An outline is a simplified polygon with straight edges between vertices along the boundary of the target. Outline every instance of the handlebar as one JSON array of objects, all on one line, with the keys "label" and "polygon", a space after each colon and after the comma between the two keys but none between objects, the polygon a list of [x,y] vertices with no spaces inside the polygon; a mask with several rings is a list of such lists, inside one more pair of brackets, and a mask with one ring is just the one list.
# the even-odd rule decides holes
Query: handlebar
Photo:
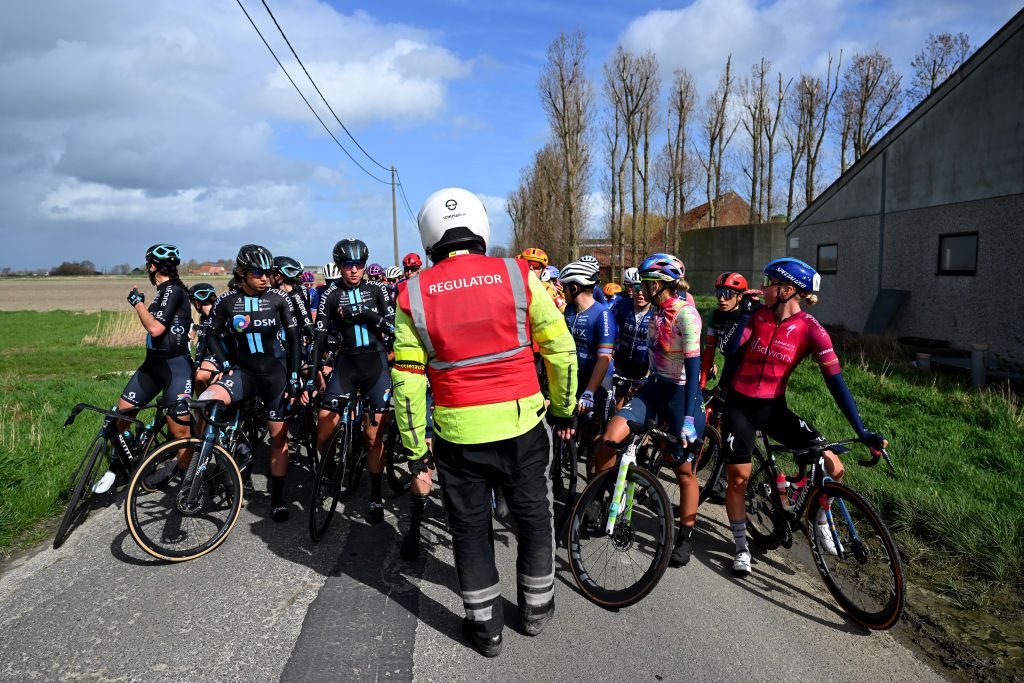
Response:
[{"label": "handlebar", "polygon": [[[86,410],[92,411],[111,418],[121,421],[128,421],[140,427],[145,427],[145,423],[133,417],[118,412],[112,409],[104,409],[94,405],[83,403],[78,403],[71,411],[64,424],[65,428],[71,426],[75,421],[80,413]],[[133,408],[136,412],[158,407],[157,404],[152,404],[137,408]]]},{"label": "handlebar", "polygon": [[213,419],[210,415],[210,409],[216,404],[224,405],[223,401],[216,399],[200,399],[184,398],[183,400],[188,406],[190,410],[197,410],[201,412],[205,421],[219,428],[223,428],[228,426],[230,420],[226,418],[222,419]]},{"label": "handlebar", "polygon": [[[620,442],[616,442],[606,439],[605,444],[610,447],[620,450],[628,446],[632,441],[634,436],[638,436],[649,435],[659,440],[671,444],[685,445],[680,437],[672,435],[657,427],[655,421],[649,421],[645,423],[641,423],[627,419],[627,424],[631,434],[624,440]],[[700,438],[688,443],[691,445],[699,447],[703,443],[703,439]]]},{"label": "handlebar", "polygon": [[[799,472],[795,475],[787,475],[786,479],[791,483],[797,483],[805,477],[807,466],[813,462],[817,462],[825,450],[838,454],[850,451],[846,446],[864,443],[858,438],[854,438],[804,449],[792,451],[793,456],[799,466]],[[877,465],[882,457],[886,461],[891,474],[895,475],[895,467],[890,455],[886,449],[876,450],[868,447],[871,454],[870,458],[857,460],[858,465],[869,468]]]}]

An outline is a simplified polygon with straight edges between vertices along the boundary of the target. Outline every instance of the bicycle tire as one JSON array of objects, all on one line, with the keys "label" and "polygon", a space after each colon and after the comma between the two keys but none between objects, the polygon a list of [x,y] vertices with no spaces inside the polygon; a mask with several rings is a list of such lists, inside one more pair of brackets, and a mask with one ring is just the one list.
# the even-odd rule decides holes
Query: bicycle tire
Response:
[{"label": "bicycle tire", "polygon": [[704,503],[712,494],[715,486],[725,468],[724,455],[721,436],[717,429],[711,425],[704,428],[703,440],[700,451],[694,457],[694,471],[700,485],[698,505]]},{"label": "bicycle tire", "polygon": [[[650,593],[660,580],[668,566],[673,540],[674,526],[671,505],[667,495],[655,476],[646,469],[633,465],[627,471],[627,481],[637,484],[631,521],[626,521],[626,515],[620,515],[613,536],[606,536],[603,528],[608,503],[615,485],[618,468],[611,468],[599,474],[584,488],[573,509],[569,530],[569,563],[576,584],[587,599],[605,608],[620,608],[634,604]],[[647,567],[628,557],[643,572],[637,580],[634,570],[630,570],[634,580],[617,589],[599,584],[600,578],[593,573],[600,560],[597,556],[600,552],[584,546],[584,542],[591,539],[603,541],[597,547],[612,548],[621,554],[629,551],[635,543],[639,547],[636,528],[640,520],[645,520],[649,538],[646,543],[653,546],[653,555]],[[600,512],[597,529],[588,526],[587,515],[594,510],[590,503],[595,503]],[[637,504],[652,503],[644,514],[638,515],[640,509]],[[615,563],[629,567],[619,556]],[[596,560],[592,567],[588,564],[592,558]],[[605,569],[610,559],[605,561]]]},{"label": "bicycle tire", "polygon": [[413,478],[410,473],[401,468],[401,464],[406,462],[405,458],[399,457],[397,449],[400,443],[400,436],[397,422],[393,419],[387,423],[383,444],[383,452],[385,464],[385,472],[388,483],[395,495],[400,495],[408,491]]},{"label": "bicycle tire", "polygon": [[319,542],[326,533],[335,514],[340,496],[341,483],[347,464],[347,445],[346,434],[348,426],[341,422],[335,430],[324,451],[320,455],[311,491],[309,510],[309,528],[310,538],[315,542]]},{"label": "bicycle tire", "polygon": [[[885,630],[897,624],[905,605],[905,576],[897,545],[884,522],[868,501],[851,488],[837,482],[824,482],[824,496],[820,488],[813,492],[806,518],[806,531],[816,565],[829,591],[846,613],[855,621],[872,630]],[[841,546],[836,547],[840,555],[830,554],[816,532],[816,517],[826,496],[831,501],[832,515]],[[875,555],[880,556],[880,562],[867,566]],[[867,538],[867,530],[874,532],[875,538]],[[846,575],[852,575],[851,580],[844,580]],[[853,596],[855,588],[861,595]],[[839,505],[845,508],[845,515]]]},{"label": "bicycle tire", "polygon": [[[170,562],[181,562],[196,559],[219,547],[227,538],[238,519],[244,498],[242,476],[232,456],[219,444],[212,445],[205,471],[196,475],[203,477],[201,508],[193,511],[182,509],[180,495],[183,476],[179,477],[178,488],[170,481],[156,489],[151,489],[142,484],[145,477],[175,458],[181,448],[192,448],[194,458],[199,456],[205,440],[197,436],[165,442],[146,455],[136,468],[129,483],[125,503],[125,517],[130,533],[140,548],[153,557]],[[192,520],[191,530],[205,522],[212,532],[196,534],[198,541],[189,547],[171,546],[172,540],[184,540],[189,534],[180,528],[186,520]],[[222,518],[213,521],[213,511],[223,512]]]},{"label": "bicycle tire", "polygon": [[549,471],[553,502],[553,510],[557,510],[555,521],[556,540],[561,537],[571,513],[578,486],[578,471],[577,446],[573,439],[566,441],[555,436],[552,456]]},{"label": "bicycle tire", "polygon": [[98,479],[97,474],[105,469],[98,469],[97,464],[104,459],[100,457],[107,440],[97,435],[86,451],[86,455],[81,461],[70,479],[74,484],[70,488],[69,500],[51,546],[55,549],[59,548],[67,538],[72,524],[82,510],[79,507],[79,502],[84,503],[91,497],[92,487]]},{"label": "bicycle tire", "polygon": [[747,533],[756,544],[766,550],[775,550],[781,545],[777,525],[780,519],[781,507],[776,489],[776,471],[755,448],[752,471],[747,483],[746,497]]}]

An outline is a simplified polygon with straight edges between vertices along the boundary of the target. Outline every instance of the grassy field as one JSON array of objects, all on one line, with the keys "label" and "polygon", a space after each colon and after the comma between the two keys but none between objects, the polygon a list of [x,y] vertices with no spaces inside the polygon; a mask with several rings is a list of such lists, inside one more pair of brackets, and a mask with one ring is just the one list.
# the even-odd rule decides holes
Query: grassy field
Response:
[{"label": "grassy field", "polygon": [[[151,302],[155,290],[145,275],[137,276],[84,276],[62,277],[10,277],[0,278],[0,311],[38,311],[69,310],[95,312],[108,310],[127,311],[126,296],[133,287],[138,287]],[[184,275],[183,280],[188,286],[203,281],[211,283],[220,291],[225,290],[229,278],[224,276],[206,277],[195,275]]]}]

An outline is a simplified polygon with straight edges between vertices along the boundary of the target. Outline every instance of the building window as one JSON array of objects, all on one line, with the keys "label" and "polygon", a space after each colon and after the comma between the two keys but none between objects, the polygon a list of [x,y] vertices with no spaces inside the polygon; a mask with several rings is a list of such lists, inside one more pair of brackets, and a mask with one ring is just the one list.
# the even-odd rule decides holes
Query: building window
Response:
[{"label": "building window", "polygon": [[975,275],[977,262],[978,232],[939,235],[939,242],[938,275]]},{"label": "building window", "polygon": [[824,274],[834,274],[837,272],[838,258],[838,244],[822,244],[817,246],[817,272]]}]

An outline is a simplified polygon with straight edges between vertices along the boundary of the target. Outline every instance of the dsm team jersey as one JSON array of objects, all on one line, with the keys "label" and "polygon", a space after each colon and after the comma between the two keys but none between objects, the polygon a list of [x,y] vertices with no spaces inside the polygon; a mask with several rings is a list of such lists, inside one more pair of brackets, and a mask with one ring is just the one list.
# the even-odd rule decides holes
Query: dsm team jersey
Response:
[{"label": "dsm team jersey", "polygon": [[611,311],[603,304],[596,302],[584,311],[579,312],[575,304],[567,304],[565,311],[565,318],[567,326],[575,341],[578,361],[578,391],[582,391],[587,387],[599,356],[612,356],[614,350],[617,331],[615,321]]},{"label": "dsm team jersey", "polygon": [[[208,346],[221,362],[229,360],[248,370],[262,372],[268,362],[277,362],[274,357],[275,339],[283,332],[285,336],[298,333],[299,324],[291,299],[281,290],[269,289],[256,296],[246,296],[242,290],[231,291],[222,295],[214,305],[210,329],[213,335],[234,341],[228,346],[234,349],[234,357],[229,359],[224,356],[222,345],[208,342]],[[289,349],[295,348],[295,357],[289,359],[289,369],[297,368],[298,343],[288,343]]]},{"label": "dsm team jersey", "polygon": [[146,343],[147,354],[159,357],[174,357],[189,354],[189,335],[192,325],[191,306],[186,290],[175,282],[167,281],[157,286],[155,298],[148,308],[149,313],[159,322],[165,326],[165,332],[157,337],[147,333]]},{"label": "dsm team jersey", "polygon": [[[339,353],[362,353],[386,351],[393,336],[394,322],[394,306],[383,290],[375,283],[364,281],[352,289],[334,282],[322,293],[317,314],[316,326],[317,340],[336,329],[339,339]],[[380,318],[379,323],[362,320],[353,321],[346,318],[344,312],[347,307],[372,311]]]}]

